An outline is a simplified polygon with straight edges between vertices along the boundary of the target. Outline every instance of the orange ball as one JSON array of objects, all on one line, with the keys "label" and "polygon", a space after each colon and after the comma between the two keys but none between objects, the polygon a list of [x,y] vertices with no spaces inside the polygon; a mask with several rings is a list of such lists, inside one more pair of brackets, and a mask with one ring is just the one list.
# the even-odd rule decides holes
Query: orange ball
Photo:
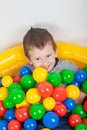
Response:
[{"label": "orange ball", "polygon": [[41,96],[45,98],[45,97],[49,97],[52,93],[53,89],[53,86],[48,82],[42,82],[40,83],[39,83],[38,87],[37,87],[39,92]]}]

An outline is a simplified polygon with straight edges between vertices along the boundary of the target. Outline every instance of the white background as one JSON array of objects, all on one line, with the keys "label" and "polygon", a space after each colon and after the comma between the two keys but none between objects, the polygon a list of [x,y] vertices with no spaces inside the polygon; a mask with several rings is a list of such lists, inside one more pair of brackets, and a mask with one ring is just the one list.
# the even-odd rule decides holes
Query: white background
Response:
[{"label": "white background", "polygon": [[55,40],[64,41],[77,44],[82,45],[87,47],[87,0],[0,0],[0,52],[1,52],[7,49],[16,45],[23,40],[23,37],[28,30],[31,26],[36,27],[43,27],[47,29],[51,32]]}]

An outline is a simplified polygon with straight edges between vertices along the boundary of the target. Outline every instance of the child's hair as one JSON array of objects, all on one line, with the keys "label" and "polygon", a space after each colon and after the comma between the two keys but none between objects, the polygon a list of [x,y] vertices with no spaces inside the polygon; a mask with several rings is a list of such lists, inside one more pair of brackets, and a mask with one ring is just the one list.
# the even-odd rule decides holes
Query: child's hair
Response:
[{"label": "child's hair", "polygon": [[31,28],[26,34],[24,37],[23,42],[24,49],[25,55],[29,58],[30,58],[28,52],[28,50],[33,48],[34,47],[41,49],[43,49],[46,44],[51,44],[53,48],[54,51],[56,51],[56,47],[57,48],[54,40],[52,36],[46,29],[38,28],[32,28],[31,26]]}]

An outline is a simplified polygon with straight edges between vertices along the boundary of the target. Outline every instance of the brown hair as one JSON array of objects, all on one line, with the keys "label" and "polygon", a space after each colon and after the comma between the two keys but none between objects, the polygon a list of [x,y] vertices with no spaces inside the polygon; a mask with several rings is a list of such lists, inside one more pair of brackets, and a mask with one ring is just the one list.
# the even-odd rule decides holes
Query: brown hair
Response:
[{"label": "brown hair", "polygon": [[56,45],[54,40],[52,36],[46,29],[38,28],[32,28],[31,26],[31,28],[26,34],[24,37],[23,41],[24,51],[26,56],[30,58],[28,52],[28,50],[34,47],[41,49],[44,48],[45,45],[49,43],[50,44],[53,46],[54,51],[56,51]]}]

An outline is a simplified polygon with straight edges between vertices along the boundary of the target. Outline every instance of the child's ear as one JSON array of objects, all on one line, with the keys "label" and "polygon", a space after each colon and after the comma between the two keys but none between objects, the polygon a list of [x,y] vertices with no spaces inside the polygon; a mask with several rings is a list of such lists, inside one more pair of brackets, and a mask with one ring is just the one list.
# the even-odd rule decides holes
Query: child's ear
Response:
[{"label": "child's ear", "polygon": [[57,57],[57,48],[55,52],[55,57]]}]

